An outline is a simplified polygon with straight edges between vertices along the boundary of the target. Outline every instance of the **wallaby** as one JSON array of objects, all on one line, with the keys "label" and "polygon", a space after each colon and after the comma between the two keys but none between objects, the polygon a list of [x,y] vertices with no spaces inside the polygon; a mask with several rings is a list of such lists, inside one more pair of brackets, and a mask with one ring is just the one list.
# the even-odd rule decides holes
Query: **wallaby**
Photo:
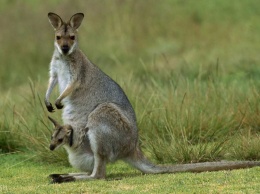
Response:
[{"label": "wallaby", "polygon": [[70,20],[66,23],[57,15],[53,13],[49,13],[48,16],[51,23],[55,30],[55,48],[50,66],[50,76],[49,83],[45,98],[45,103],[49,112],[53,112],[55,110],[49,100],[50,95],[55,85],[58,84],[59,86],[60,95],[55,102],[57,109],[63,108],[61,101],[63,102],[65,106],[62,116],[63,122],[72,125],[74,129],[84,129],[87,123],[89,114],[101,104],[108,102],[113,103],[118,108],[123,111],[123,114],[127,117],[134,127],[133,130],[137,132],[135,113],[128,99],[120,86],[104,73],[86,57],[78,47],[78,41],[77,30],[84,16],[82,13],[78,13],[72,16]]},{"label": "wallaby", "polygon": [[121,87],[88,59],[78,47],[78,36],[77,31],[84,17],[83,13],[78,13],[72,16],[68,22],[64,22],[57,14],[48,13],[49,20],[55,31],[55,48],[50,66],[50,78],[48,87],[45,98],[45,103],[48,111],[52,112],[55,110],[49,100],[50,95],[55,85],[59,85],[60,94],[55,102],[56,108],[61,109],[65,105],[62,116],[64,121],[67,125],[62,126],[52,120],[56,129],[54,133],[50,149],[53,150],[59,145],[64,145],[69,154],[69,158],[71,165],[85,172],[90,172],[90,175],[83,174],[63,175],[52,175],[53,182],[61,182],[82,179],[105,178],[105,167],[107,162],[113,162],[119,159],[123,160],[145,173],[197,172],[219,170],[242,168],[246,167],[259,166],[260,162],[219,162],[165,166],[154,165],[146,159],[141,150],[138,143],[138,131],[135,113],[127,97]]},{"label": "wallaby", "polygon": [[[79,180],[105,178],[106,170],[106,163],[116,161],[117,159],[121,159],[145,173],[166,173],[189,172],[198,172],[211,171],[228,170],[253,167],[256,166],[260,166],[260,161],[231,161],[211,162],[188,164],[170,165],[172,166],[155,165],[150,162],[143,154],[138,145],[131,142],[131,129],[126,120],[122,119],[120,115],[114,115],[113,112],[101,110],[101,111],[94,113],[95,120],[92,120],[85,129],[74,131],[71,125],[61,125],[56,121],[50,117],[48,118],[51,120],[55,127],[51,140],[50,147],[52,151],[63,145],[69,154],[69,160],[73,167],[77,168],[84,172],[80,173],[58,174],[51,174],[52,182],[57,183],[67,182]],[[87,135],[90,137],[91,151],[89,147]],[[98,126],[97,128],[92,126]]]}]

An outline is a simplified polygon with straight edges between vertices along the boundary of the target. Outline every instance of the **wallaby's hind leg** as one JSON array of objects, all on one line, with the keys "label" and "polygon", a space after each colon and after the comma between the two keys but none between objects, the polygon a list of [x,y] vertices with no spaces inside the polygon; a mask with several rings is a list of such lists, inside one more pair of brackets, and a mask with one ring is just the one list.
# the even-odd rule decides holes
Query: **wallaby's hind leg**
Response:
[{"label": "wallaby's hind leg", "polygon": [[56,183],[73,182],[79,180],[87,180],[96,179],[88,174],[84,173],[70,173],[68,174],[52,174],[49,176],[52,180],[51,184],[52,183]]},{"label": "wallaby's hind leg", "polygon": [[88,135],[90,143],[91,149],[94,155],[94,168],[91,176],[96,179],[105,178],[106,172],[106,162],[113,162],[119,159],[122,159],[128,156],[136,147],[137,134],[135,130],[131,125],[128,119],[124,114],[124,111],[117,105],[113,103],[102,103],[93,110],[90,114],[88,118],[88,122],[87,126],[89,130],[88,131]]},{"label": "wallaby's hind leg", "polygon": [[70,182],[74,182],[74,181],[83,179],[84,176],[84,179],[90,179],[92,178],[88,175],[90,174],[84,173],[71,173],[67,174],[52,174],[48,176],[52,179],[52,182],[50,183],[59,183]]},{"label": "wallaby's hind leg", "polygon": [[90,176],[96,179],[104,179],[106,174],[106,164],[105,160],[101,157],[97,155],[95,156],[94,157],[94,168],[92,174]]},{"label": "wallaby's hind leg", "polygon": [[86,180],[97,179],[101,179],[105,178],[105,175],[106,163],[101,157],[97,156],[95,156],[95,160],[94,167],[92,174],[90,175],[86,173],[78,173],[60,174],[52,174],[48,177],[52,178],[52,183],[58,183],[71,182],[79,180]]},{"label": "wallaby's hind leg", "polygon": [[75,178],[72,176],[67,175],[69,174],[52,174],[48,176],[52,179],[51,183],[58,183],[71,182],[75,181]]}]

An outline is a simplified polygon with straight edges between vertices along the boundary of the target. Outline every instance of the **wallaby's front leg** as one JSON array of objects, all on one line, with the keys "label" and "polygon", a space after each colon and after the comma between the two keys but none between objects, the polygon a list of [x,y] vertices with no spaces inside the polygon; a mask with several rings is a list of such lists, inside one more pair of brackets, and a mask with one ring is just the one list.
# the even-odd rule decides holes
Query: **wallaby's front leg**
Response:
[{"label": "wallaby's front leg", "polygon": [[71,94],[73,90],[75,90],[79,85],[79,83],[78,82],[74,82],[69,84],[68,84],[64,91],[62,92],[55,102],[55,104],[57,108],[58,109],[62,109],[63,107],[62,103],[61,102],[64,98]]},{"label": "wallaby's front leg", "polygon": [[45,98],[45,104],[49,112],[54,112],[54,109],[52,105],[49,101],[50,95],[53,89],[57,83],[58,81],[57,76],[52,76],[54,77],[50,77],[49,83]]}]

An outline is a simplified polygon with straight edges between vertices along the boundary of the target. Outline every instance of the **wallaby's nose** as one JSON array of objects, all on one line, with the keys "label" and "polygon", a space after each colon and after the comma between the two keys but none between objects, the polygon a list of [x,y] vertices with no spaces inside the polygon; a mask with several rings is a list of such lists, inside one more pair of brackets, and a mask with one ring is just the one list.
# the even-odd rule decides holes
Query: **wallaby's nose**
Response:
[{"label": "wallaby's nose", "polygon": [[55,148],[55,146],[51,144],[50,146],[50,150],[53,151]]},{"label": "wallaby's nose", "polygon": [[63,45],[61,48],[62,52],[65,54],[67,54],[69,50],[69,46],[67,45]]}]

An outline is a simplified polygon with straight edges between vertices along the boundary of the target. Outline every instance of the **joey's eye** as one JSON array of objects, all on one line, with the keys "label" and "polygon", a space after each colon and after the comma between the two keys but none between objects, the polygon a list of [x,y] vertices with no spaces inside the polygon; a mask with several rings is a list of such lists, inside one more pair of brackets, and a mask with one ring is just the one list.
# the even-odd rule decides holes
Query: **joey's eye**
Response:
[{"label": "joey's eye", "polygon": [[61,138],[57,140],[59,141],[58,142],[60,143],[64,140]]},{"label": "joey's eye", "polygon": [[61,36],[56,36],[56,39],[59,40],[61,39]]},{"label": "joey's eye", "polygon": [[75,36],[70,36],[71,41],[72,40],[75,40]]}]

